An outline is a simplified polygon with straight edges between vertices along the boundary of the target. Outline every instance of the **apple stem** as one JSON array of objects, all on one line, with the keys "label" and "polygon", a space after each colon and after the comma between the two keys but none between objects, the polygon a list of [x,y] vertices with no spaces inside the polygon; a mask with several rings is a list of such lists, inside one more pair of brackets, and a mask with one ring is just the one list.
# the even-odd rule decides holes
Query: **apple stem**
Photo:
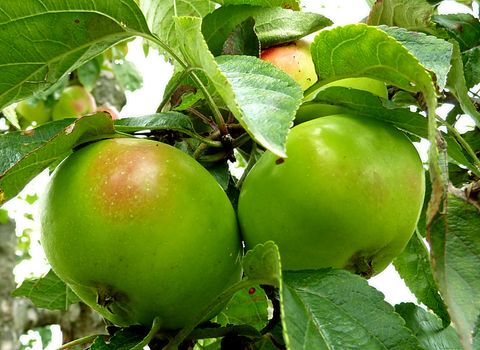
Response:
[{"label": "apple stem", "polygon": [[157,44],[165,50],[176,61],[177,61],[186,72],[186,74],[190,74],[190,75],[194,81],[198,86],[202,92],[212,112],[215,121],[220,131],[222,136],[228,135],[228,129],[224,119],[220,111],[213,98],[210,94],[208,90],[195,72],[198,68],[193,67],[189,67],[187,63],[182,59],[166,44],[155,35],[153,34],[147,34],[149,35],[138,33],[147,39],[152,41]]},{"label": "apple stem", "polygon": [[252,150],[246,166],[242,175],[238,181],[237,180],[236,187],[240,189],[246,177],[253,166],[256,162],[257,144],[254,142],[252,146]]},{"label": "apple stem", "polygon": [[156,333],[160,330],[161,326],[160,318],[156,317],[153,322],[151,328],[149,332],[142,341],[130,349],[133,350],[141,350],[149,344],[151,340],[155,337]]},{"label": "apple stem", "polygon": [[58,348],[57,350],[63,350],[68,349],[75,346],[84,344],[91,343],[98,337],[108,337],[108,334],[94,334],[96,335],[91,335],[80,338],[67,343]]},{"label": "apple stem", "polygon": [[476,168],[479,169],[474,173],[478,176],[480,176],[480,161],[475,152],[471,147],[465,140],[458,131],[452,125],[440,118],[436,119],[443,125],[447,127],[448,131],[449,132],[450,132],[472,159]]}]

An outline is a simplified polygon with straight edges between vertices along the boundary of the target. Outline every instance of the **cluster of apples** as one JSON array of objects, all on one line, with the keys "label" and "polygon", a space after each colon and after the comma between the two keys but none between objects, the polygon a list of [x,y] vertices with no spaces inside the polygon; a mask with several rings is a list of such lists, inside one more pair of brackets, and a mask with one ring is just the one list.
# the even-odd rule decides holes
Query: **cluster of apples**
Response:
[{"label": "cluster of apples", "polygon": [[[99,111],[103,111],[103,108],[98,108],[95,100],[92,94],[84,87],[80,85],[72,85],[65,88],[60,94],[57,99],[50,101],[40,98],[35,97],[23,100],[18,103],[16,107],[17,115],[28,124],[37,126],[53,120],[57,120],[69,118],[76,118]],[[111,113],[113,119],[118,119],[118,114],[113,111],[109,110],[107,112]]]}]

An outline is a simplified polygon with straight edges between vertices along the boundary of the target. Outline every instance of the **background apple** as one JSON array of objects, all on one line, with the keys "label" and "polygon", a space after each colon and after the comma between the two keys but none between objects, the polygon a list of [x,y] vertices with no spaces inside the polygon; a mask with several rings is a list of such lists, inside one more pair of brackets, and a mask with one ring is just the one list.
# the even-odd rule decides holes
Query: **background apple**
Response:
[{"label": "background apple", "polygon": [[94,113],[96,110],[96,103],[94,97],[82,86],[76,85],[78,86],[68,86],[61,94],[58,101],[53,108],[53,119],[56,120],[68,118],[77,118],[87,114]]},{"label": "background apple", "polygon": [[268,48],[261,53],[260,58],[275,65],[288,74],[305,90],[317,81],[317,77],[310,50],[310,46],[309,42],[303,39],[287,44]]},{"label": "background apple", "polygon": [[415,148],[404,134],[393,127],[373,120],[347,115],[336,115],[316,119],[299,125],[293,128],[287,140],[287,159],[280,159],[269,151],[265,152],[249,173],[241,189],[238,212],[239,221],[247,249],[271,239],[279,246],[283,269],[288,270],[315,269],[327,267],[345,268],[367,277],[381,272],[404,248],[414,231],[423,204],[424,190],[424,173],[421,161]]},{"label": "background apple", "polygon": [[38,125],[45,123],[52,119],[52,108],[48,107],[43,99],[31,98],[19,102],[16,107],[16,112],[24,119],[30,123],[35,123]]}]

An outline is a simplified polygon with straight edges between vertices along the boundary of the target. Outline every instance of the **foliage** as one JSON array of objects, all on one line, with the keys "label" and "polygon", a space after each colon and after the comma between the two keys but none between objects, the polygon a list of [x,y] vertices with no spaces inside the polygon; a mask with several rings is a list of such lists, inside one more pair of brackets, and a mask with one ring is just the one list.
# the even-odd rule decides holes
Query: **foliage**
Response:
[{"label": "foliage", "polygon": [[[312,103],[337,106],[362,118],[380,119],[407,133],[412,140],[429,140],[428,171],[430,186],[417,230],[405,250],[393,263],[422,306],[402,304],[391,307],[364,279],[342,270],[282,271],[278,249],[272,241],[256,247],[243,257],[244,279],[217,297],[217,305],[231,300],[217,318],[199,325],[203,314],[181,331],[163,331],[154,323],[151,330],[137,327],[110,328],[106,334],[84,338],[95,349],[143,348],[148,343],[152,349],[232,349],[233,344],[240,349],[377,349],[479,349],[480,283],[480,123],[478,87],[480,76],[480,24],[478,16],[466,14],[438,15],[436,8],[441,1],[399,0],[367,1],[372,9],[365,23],[326,28],[332,22],[324,16],[302,12],[299,0],[225,0],[219,1],[107,0],[27,0],[3,2],[0,20],[0,125],[7,126],[0,131],[0,205],[15,197],[41,171],[53,168],[81,145],[112,137],[146,137],[173,145],[190,154],[218,178],[234,204],[245,177],[265,149],[282,158],[287,157],[286,141],[298,109]],[[15,113],[16,102],[29,99],[52,109],[65,87],[81,84],[98,99],[108,95],[101,83],[107,81],[121,89],[118,99],[107,98],[109,106],[123,107],[125,90],[141,87],[141,76],[125,57],[126,41],[139,36],[173,61],[176,71],[155,114],[113,121],[110,113],[100,112],[83,117],[36,124]],[[310,47],[319,80],[305,91],[284,72],[258,58],[262,49],[301,38],[318,31]],[[40,307],[59,309],[77,301],[71,290],[52,272],[40,279],[25,282],[14,294],[29,297]],[[388,100],[364,91],[338,86],[322,87],[339,79],[367,76],[385,83],[389,89]],[[237,158],[244,161],[244,175],[234,176],[227,166]],[[459,117],[467,115],[471,121],[470,130],[463,134],[455,127]],[[446,119],[437,117],[437,107],[454,105]],[[7,214],[0,209],[0,222],[6,222]],[[205,305],[206,312],[216,305]],[[469,5],[473,1],[456,1]]]}]

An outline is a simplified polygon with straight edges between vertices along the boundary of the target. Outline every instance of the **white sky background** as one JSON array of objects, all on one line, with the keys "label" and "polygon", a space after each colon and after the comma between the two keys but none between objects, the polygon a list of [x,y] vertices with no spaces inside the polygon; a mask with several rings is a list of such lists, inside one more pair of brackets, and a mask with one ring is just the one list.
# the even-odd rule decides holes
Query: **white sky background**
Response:
[{"label": "white sky background", "polygon": [[[148,57],[144,57],[141,40],[136,40],[130,44],[128,59],[135,62],[144,79],[144,84],[143,88],[127,94],[128,103],[121,112],[121,117],[146,115],[154,113],[161,100],[164,88],[172,73],[172,67],[152,49]],[[24,212],[33,213],[38,217],[38,202],[32,206],[26,205],[24,201],[12,200],[5,206],[14,217],[17,222],[19,235],[26,228],[33,228],[37,235],[32,238],[32,255],[34,259],[22,262],[16,269],[17,283],[29,276],[40,276],[48,271],[38,239],[38,224],[24,218]],[[359,0],[301,0],[305,11],[316,12],[320,13],[331,19],[337,25],[342,25],[350,23],[357,23],[367,16],[369,9],[365,1]],[[415,298],[399,277],[394,268],[391,266],[379,275],[369,280],[369,283],[385,294],[386,300],[392,304],[409,301],[416,302]],[[43,173],[22,192],[22,196],[34,193],[41,195],[45,184],[49,176]],[[445,1],[441,7],[441,13],[467,12],[468,8],[453,1]],[[57,329],[54,335],[54,339],[48,349],[53,349],[61,343],[61,337]],[[474,11],[478,13],[478,5]],[[31,337],[37,337],[33,332]],[[41,349],[39,346],[34,349]]]}]

